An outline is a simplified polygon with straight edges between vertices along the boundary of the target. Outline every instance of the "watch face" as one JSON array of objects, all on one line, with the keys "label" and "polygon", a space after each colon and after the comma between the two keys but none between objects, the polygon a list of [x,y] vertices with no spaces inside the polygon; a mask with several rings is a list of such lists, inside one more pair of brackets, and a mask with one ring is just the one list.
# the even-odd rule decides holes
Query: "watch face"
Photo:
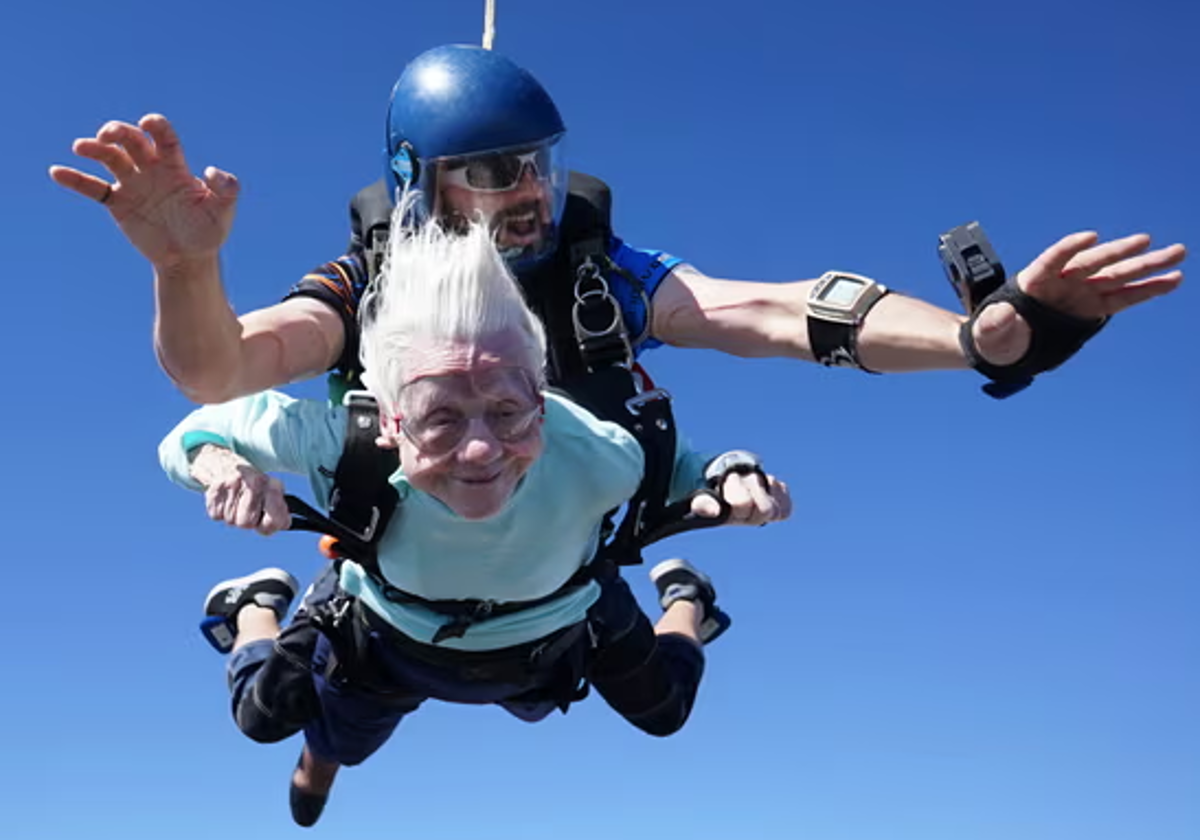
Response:
[{"label": "watch face", "polygon": [[843,276],[838,276],[831,281],[822,291],[817,299],[824,302],[847,307],[853,303],[866,284],[860,280]]}]

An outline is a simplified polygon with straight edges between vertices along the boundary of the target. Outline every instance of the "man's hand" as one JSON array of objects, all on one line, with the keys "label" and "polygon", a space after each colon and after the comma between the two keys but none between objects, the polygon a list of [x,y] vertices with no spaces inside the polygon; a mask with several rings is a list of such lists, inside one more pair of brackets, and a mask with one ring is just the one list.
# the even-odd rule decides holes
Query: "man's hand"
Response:
[{"label": "man's hand", "polygon": [[[1022,291],[1047,306],[1080,319],[1097,320],[1174,290],[1182,282],[1183,272],[1178,270],[1165,271],[1183,262],[1187,249],[1180,243],[1146,253],[1151,238],[1143,233],[1103,243],[1095,232],[1080,232],[1065,237],[1049,248],[1017,275],[1016,282]],[[976,347],[985,361],[995,365],[1010,365],[1021,359],[1030,347],[1030,327],[1010,304],[1001,302],[987,307],[980,313],[973,330]]]},{"label": "man's hand", "polygon": [[261,472],[240,456],[226,448],[212,444],[204,444],[191,460],[190,475],[205,488],[205,504],[208,517],[235,527],[254,530],[261,534],[268,535],[289,527],[292,521],[286,504],[282,482]]},{"label": "man's hand", "polygon": [[133,245],[159,270],[168,270],[191,262],[215,259],[229,232],[233,220],[239,185],[234,175],[209,166],[201,179],[189,170],[179,139],[167,118],[153,113],[143,117],[136,126],[115,120],[104,125],[93,138],[78,138],[72,148],[75,154],[104,165],[114,179],[113,183],[70,167],[52,166],[49,173],[56,183],[103,204]]},{"label": "man's hand", "polygon": [[[727,524],[738,525],[760,525],[775,521],[781,521],[791,516],[792,505],[787,485],[773,476],[766,476],[766,484],[758,473],[743,474],[731,471],[725,478],[721,487],[722,498],[730,505],[731,511]],[[717,517],[721,511],[719,504],[710,494],[700,494],[692,502],[692,512],[698,516],[709,518]]]}]

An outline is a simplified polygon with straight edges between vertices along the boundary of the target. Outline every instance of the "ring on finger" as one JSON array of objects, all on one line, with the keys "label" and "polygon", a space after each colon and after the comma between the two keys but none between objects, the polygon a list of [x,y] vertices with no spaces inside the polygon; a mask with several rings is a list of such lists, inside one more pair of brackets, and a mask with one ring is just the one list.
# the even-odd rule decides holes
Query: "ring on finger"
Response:
[{"label": "ring on finger", "polygon": [[113,187],[111,183],[105,183],[105,191],[103,195],[96,200],[103,205],[107,205],[113,194]]}]

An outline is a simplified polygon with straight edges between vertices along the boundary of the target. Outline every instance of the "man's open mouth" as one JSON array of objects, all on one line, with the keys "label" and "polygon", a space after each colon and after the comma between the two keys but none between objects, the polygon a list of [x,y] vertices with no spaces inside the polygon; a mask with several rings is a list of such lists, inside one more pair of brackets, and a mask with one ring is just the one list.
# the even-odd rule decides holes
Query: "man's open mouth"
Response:
[{"label": "man's open mouth", "polygon": [[502,243],[511,244],[529,244],[537,239],[540,235],[541,228],[536,208],[518,212],[507,213],[499,223],[499,232]]}]

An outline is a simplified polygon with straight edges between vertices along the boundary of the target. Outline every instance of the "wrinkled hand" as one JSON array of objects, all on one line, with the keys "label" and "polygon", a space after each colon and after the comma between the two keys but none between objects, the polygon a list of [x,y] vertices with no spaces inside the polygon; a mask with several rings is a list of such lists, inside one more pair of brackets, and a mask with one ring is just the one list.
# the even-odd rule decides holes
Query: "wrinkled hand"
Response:
[{"label": "wrinkled hand", "polygon": [[94,137],[77,139],[72,147],[73,153],[104,165],[114,179],[113,183],[70,167],[51,166],[50,174],[55,183],[103,204],[133,245],[160,270],[193,260],[214,259],[227,236],[233,220],[239,184],[232,174],[210,167],[205,170],[203,179],[191,174],[179,140],[169,121],[163,115],[151,114],[143,117],[136,126],[120,121],[107,122]]},{"label": "wrinkled hand", "polygon": [[263,535],[268,535],[290,527],[291,519],[285,500],[282,482],[261,472],[240,456],[225,448],[206,444],[191,462],[191,476],[205,487],[205,505],[209,518],[235,527],[254,530]]},{"label": "wrinkled hand", "polygon": [[[781,521],[791,516],[792,506],[787,484],[768,474],[765,486],[761,477],[755,473],[744,475],[737,473],[731,473],[726,476],[721,489],[722,498],[732,507],[727,524],[736,525],[761,525],[774,521]],[[713,497],[701,494],[692,501],[691,511],[697,516],[712,518],[720,514],[721,508]]]},{"label": "wrinkled hand", "polygon": [[[1186,247],[1177,244],[1147,252],[1151,239],[1144,233],[1102,243],[1095,232],[1080,232],[1064,237],[1044,252],[1017,275],[1016,281],[1022,291],[1048,306],[1081,319],[1093,320],[1112,315],[1150,299],[1173,291],[1183,280],[1182,270],[1165,271],[1182,262],[1186,255]],[[1031,338],[1029,324],[1007,303],[998,303],[983,310],[975,323],[973,334],[980,355],[990,364],[1005,365],[1017,362],[1028,350]]]}]

